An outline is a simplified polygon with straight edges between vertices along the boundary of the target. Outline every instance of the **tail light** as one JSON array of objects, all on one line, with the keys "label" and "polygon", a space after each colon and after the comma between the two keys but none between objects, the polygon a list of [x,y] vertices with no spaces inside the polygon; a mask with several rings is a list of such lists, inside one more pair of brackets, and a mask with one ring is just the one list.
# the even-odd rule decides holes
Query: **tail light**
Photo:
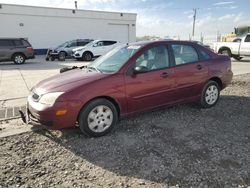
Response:
[{"label": "tail light", "polygon": [[28,47],[26,48],[28,52],[33,52],[33,48],[32,47]]}]

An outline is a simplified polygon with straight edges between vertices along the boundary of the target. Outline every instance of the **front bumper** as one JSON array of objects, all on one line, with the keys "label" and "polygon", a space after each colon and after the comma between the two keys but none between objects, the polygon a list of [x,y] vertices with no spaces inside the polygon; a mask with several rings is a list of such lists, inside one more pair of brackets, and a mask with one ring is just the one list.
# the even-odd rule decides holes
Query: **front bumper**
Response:
[{"label": "front bumper", "polygon": [[[34,102],[29,96],[28,100],[26,113],[20,112],[22,117],[23,121],[28,124],[39,124],[49,129],[55,129],[53,130],[74,127],[76,123],[77,119],[78,112],[79,106],[79,101],[61,102],[57,102],[52,106],[44,105],[37,102]],[[60,110],[65,110],[66,108],[67,112],[63,115],[56,115],[56,113]]]}]

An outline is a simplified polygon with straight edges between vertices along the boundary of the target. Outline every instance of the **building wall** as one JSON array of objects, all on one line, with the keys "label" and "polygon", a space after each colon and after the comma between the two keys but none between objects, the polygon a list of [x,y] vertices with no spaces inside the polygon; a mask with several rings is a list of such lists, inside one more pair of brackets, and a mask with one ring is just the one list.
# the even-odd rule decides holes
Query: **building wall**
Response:
[{"label": "building wall", "polygon": [[102,39],[108,39],[117,40],[123,42],[134,42],[136,39],[136,14],[97,11],[83,10],[75,10],[74,14],[72,9],[67,9],[51,8],[16,5],[1,4],[0,13],[0,37],[19,37],[28,38],[28,39],[35,49],[41,49],[54,47],[66,41],[79,38]]}]

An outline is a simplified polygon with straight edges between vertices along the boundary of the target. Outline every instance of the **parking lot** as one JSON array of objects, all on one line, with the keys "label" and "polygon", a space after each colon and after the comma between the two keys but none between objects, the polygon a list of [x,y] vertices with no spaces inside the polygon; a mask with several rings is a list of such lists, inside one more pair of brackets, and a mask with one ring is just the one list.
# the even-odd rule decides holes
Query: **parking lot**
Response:
[{"label": "parking lot", "polygon": [[0,187],[34,187],[73,187],[167,187],[247,187],[250,183],[250,128],[249,124],[250,118],[250,74],[235,76],[232,85],[223,91],[220,102],[214,107],[209,109],[201,109],[194,104],[179,105],[174,107],[136,115],[120,121],[111,134],[100,138],[88,138],[81,134],[78,128],[61,131],[48,131],[30,132],[0,139],[1,150],[0,157]]},{"label": "parking lot", "polygon": [[[95,139],[86,137],[77,128],[60,131],[48,131],[44,130],[25,133],[8,137],[0,138],[1,151],[0,156],[0,187],[32,187],[36,184],[36,187],[79,187],[83,186],[90,187],[188,187],[247,187],[250,183],[250,128],[249,124],[250,118],[250,62],[246,60],[242,62],[233,61],[232,65],[235,76],[231,85],[222,92],[220,101],[215,107],[208,109],[201,109],[195,104],[187,104],[141,114],[121,120],[112,132],[107,136]],[[41,80],[58,73],[63,66],[82,65],[87,63],[70,60],[63,62],[56,61],[47,63],[42,56],[36,59],[28,61],[26,64],[17,66],[11,63],[1,63],[1,90],[0,94],[1,100],[1,109],[5,109],[25,105],[27,96],[32,86]],[[13,129],[13,127],[23,126],[20,119],[1,122]],[[4,132],[6,127],[1,127],[0,131]]]},{"label": "parking lot", "polygon": [[[26,103],[26,100],[30,90],[35,84],[44,79],[59,73],[60,68],[67,66],[79,66],[86,65],[90,62],[76,61],[73,59],[68,59],[65,61],[45,61],[45,56],[37,56],[36,59],[28,60],[25,64],[21,65],[16,65],[11,62],[1,62],[0,67],[0,120],[7,119],[11,119],[19,116],[18,110],[23,109]],[[246,59],[240,62],[232,60],[232,68],[235,75],[250,73],[250,60]]]}]

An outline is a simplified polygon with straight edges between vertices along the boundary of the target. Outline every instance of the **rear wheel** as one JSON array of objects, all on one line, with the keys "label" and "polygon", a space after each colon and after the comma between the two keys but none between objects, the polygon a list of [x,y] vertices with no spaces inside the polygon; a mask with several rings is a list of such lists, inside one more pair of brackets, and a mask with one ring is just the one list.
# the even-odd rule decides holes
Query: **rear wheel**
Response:
[{"label": "rear wheel", "polygon": [[82,56],[84,61],[91,61],[92,59],[92,54],[89,52],[85,52],[85,54],[84,52]]},{"label": "rear wheel", "polygon": [[23,64],[25,61],[25,56],[22,54],[16,54],[13,56],[13,60],[15,64]]},{"label": "rear wheel", "polygon": [[225,55],[229,56],[230,58],[231,56],[231,51],[228,49],[222,49],[222,51],[221,49],[219,53]]},{"label": "rear wheel", "polygon": [[96,137],[102,136],[110,132],[116,123],[118,118],[118,114],[116,109],[113,103],[105,99],[96,99],[87,104],[81,111],[78,118],[79,124],[81,131],[89,136]]},{"label": "rear wheel", "polygon": [[202,94],[200,101],[200,105],[204,108],[209,108],[213,106],[218,102],[220,94],[220,89],[218,83],[214,81],[210,80],[211,81],[208,81],[205,85],[203,89]]}]

